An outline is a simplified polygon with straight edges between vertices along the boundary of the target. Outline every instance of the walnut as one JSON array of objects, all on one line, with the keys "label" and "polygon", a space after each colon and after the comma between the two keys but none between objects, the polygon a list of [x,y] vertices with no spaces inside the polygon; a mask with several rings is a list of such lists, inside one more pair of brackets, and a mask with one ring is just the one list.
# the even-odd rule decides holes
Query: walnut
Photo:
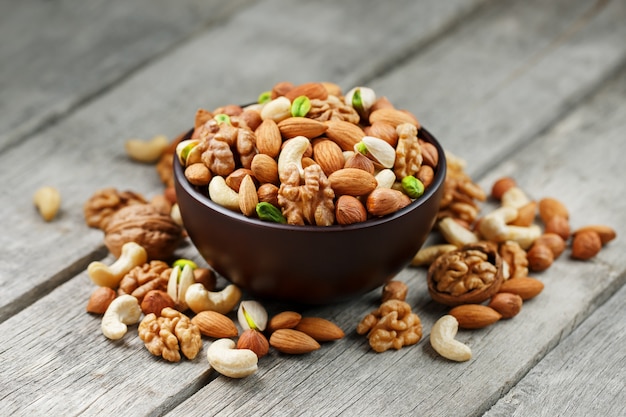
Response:
[{"label": "walnut", "polygon": [[422,338],[422,327],[421,322],[417,314],[413,313],[409,304],[403,301],[393,299],[385,302],[376,310],[366,316],[357,327],[357,333],[361,335],[366,335],[373,350],[377,352],[383,352],[391,348],[398,350],[404,346],[416,344]]},{"label": "walnut", "polygon": [[256,138],[253,132],[248,129],[243,128],[239,128],[238,130],[236,142],[236,147],[242,167],[250,170],[252,160],[258,152],[256,148]]},{"label": "walnut", "polygon": [[212,173],[226,177],[235,170],[235,162],[234,155],[228,143],[222,138],[214,137],[208,141],[207,150],[203,152],[201,158],[203,163],[209,168]]},{"label": "walnut", "polygon": [[309,166],[304,169],[304,185],[300,185],[300,175],[296,164],[287,166],[286,179],[279,188],[278,201],[283,213],[289,224],[302,225],[306,223],[321,226],[327,226],[334,224],[334,193],[327,178],[319,165],[315,164]]},{"label": "walnut", "polygon": [[417,127],[409,123],[404,123],[397,126],[396,130],[399,137],[396,149],[396,157],[394,165],[394,172],[398,181],[409,175],[415,175],[421,166],[423,159],[417,136]]},{"label": "walnut", "polygon": [[105,244],[111,253],[116,257],[120,256],[123,244],[130,241],[137,243],[145,249],[149,259],[165,260],[171,256],[183,238],[183,230],[169,215],[161,214],[152,204],[135,204],[120,209],[112,216],[105,230]]},{"label": "walnut", "polygon": [[509,279],[521,277],[527,277],[529,271],[528,266],[529,264],[526,251],[515,241],[506,241],[499,245],[499,254],[502,258],[504,270],[504,278]]},{"label": "walnut", "polygon": [[497,251],[495,245],[485,242],[480,242],[440,255],[430,266],[428,272],[428,285],[431,296],[435,301],[448,305],[454,305],[483,302],[497,292],[503,280],[502,260]]},{"label": "walnut", "polygon": [[104,188],[93,194],[85,203],[83,207],[84,215],[86,222],[88,226],[104,230],[108,224],[111,216],[120,209],[126,206],[134,204],[145,204],[147,202],[142,195],[129,191],[119,191],[114,188]]},{"label": "walnut", "polygon": [[187,359],[192,360],[196,357],[202,346],[201,334],[197,326],[191,322],[189,318],[181,313],[171,308],[167,307],[161,311],[161,315],[159,318],[153,313],[146,315],[140,324],[138,330],[139,337],[144,343],[149,352],[156,356],[161,356],[165,359],[171,362],[177,362],[181,360],[180,350]]},{"label": "walnut", "polygon": [[354,124],[358,124],[360,120],[360,117],[356,110],[351,106],[347,105],[339,98],[330,94],[325,100],[317,99],[311,99],[311,108],[307,114],[307,117],[313,119],[320,121],[337,120],[343,120]]},{"label": "walnut", "polygon": [[154,260],[143,265],[134,267],[121,279],[118,291],[118,295],[129,294],[137,298],[140,303],[148,292],[152,290],[162,290],[166,291],[170,275],[172,270],[167,263],[159,260]]},{"label": "walnut", "polygon": [[461,220],[469,225],[473,224],[478,217],[479,209],[477,201],[485,201],[487,196],[480,186],[473,182],[469,176],[465,171],[465,161],[448,153],[447,154],[447,169],[443,194],[438,214],[438,220],[446,217],[450,217],[457,220]]}]

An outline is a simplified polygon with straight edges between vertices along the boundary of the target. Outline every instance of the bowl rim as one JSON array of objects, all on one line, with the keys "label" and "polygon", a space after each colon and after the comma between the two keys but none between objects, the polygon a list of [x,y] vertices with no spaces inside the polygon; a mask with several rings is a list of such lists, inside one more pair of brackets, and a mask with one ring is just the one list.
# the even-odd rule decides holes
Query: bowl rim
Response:
[{"label": "bowl rim", "polygon": [[[199,187],[193,185],[186,180],[182,166],[176,154],[173,155],[174,179],[185,191],[197,201],[212,210],[235,221],[249,224],[253,226],[284,231],[292,231],[318,233],[322,233],[342,231],[359,230],[384,224],[400,217],[416,209],[429,200],[443,184],[446,176],[447,166],[445,152],[438,140],[427,130],[421,125],[417,131],[423,133],[425,137],[420,137],[435,146],[439,156],[437,168],[431,184],[417,200],[413,201],[407,206],[393,213],[378,218],[374,218],[361,222],[345,225],[336,224],[328,226],[283,224],[279,223],[264,221],[257,218],[247,217],[242,214],[229,209],[214,202],[207,196],[198,190]],[[191,136],[193,129],[186,133],[182,139],[187,139]]]}]

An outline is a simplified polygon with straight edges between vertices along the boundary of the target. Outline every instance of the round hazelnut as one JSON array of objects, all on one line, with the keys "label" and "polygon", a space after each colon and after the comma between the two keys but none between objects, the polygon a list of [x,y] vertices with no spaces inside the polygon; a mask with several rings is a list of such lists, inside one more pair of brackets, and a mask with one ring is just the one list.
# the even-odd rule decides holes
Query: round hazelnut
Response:
[{"label": "round hazelnut", "polygon": [[572,244],[572,251],[571,256],[576,259],[585,260],[592,258],[602,249],[602,242],[598,233],[591,231],[583,231],[575,235]]},{"label": "round hazelnut", "polygon": [[543,271],[550,267],[554,260],[554,256],[553,252],[547,245],[534,243],[527,253],[528,267],[533,271]]},{"label": "round hazelnut", "polygon": [[569,220],[562,216],[555,216],[547,220],[545,224],[544,233],[554,233],[560,236],[564,241],[568,240],[570,233],[570,229]]},{"label": "round hazelnut", "polygon": [[556,259],[561,255],[565,248],[565,242],[562,237],[555,233],[543,233],[539,238],[535,240],[534,245],[544,245],[548,247],[552,251],[554,259]]},{"label": "round hazelnut", "polygon": [[161,310],[167,307],[174,308],[175,304],[172,298],[165,291],[159,290],[150,290],[144,297],[141,303],[141,309],[145,315],[146,314],[154,313],[157,317],[161,315]]},{"label": "round hazelnut", "polygon": [[511,188],[516,186],[516,182],[513,178],[509,177],[503,177],[494,182],[491,192],[492,197],[497,200],[501,200],[503,194]]},{"label": "round hazelnut", "polygon": [[92,293],[88,302],[86,309],[87,312],[95,314],[104,314],[111,302],[117,297],[116,291],[108,287],[99,287]]}]

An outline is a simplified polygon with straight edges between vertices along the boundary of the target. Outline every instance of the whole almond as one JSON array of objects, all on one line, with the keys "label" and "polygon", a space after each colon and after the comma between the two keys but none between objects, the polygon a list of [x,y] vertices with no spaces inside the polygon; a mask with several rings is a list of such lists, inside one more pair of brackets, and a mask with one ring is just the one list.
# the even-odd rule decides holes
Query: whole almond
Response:
[{"label": "whole almond", "polygon": [[560,215],[556,215],[547,220],[545,224],[544,231],[546,233],[554,233],[558,235],[565,241],[569,240],[570,232],[570,225],[568,219]]},{"label": "whole almond", "polygon": [[539,213],[540,217],[545,224],[551,219],[556,216],[562,217],[569,220],[569,213],[565,205],[558,200],[554,198],[544,198],[539,201]]},{"label": "whole almond", "polygon": [[572,240],[572,250],[571,255],[573,259],[586,260],[591,259],[599,253],[602,247],[602,241],[599,234],[592,230],[588,230],[577,233]]},{"label": "whole almond", "polygon": [[544,284],[540,280],[530,277],[518,277],[505,280],[500,287],[499,292],[505,292],[519,295],[524,301],[535,297],[543,290]]},{"label": "whole almond", "polygon": [[328,128],[328,126],[322,122],[304,117],[291,117],[279,122],[277,126],[281,134],[282,138],[287,139],[293,138],[299,136],[303,136],[312,139],[322,135]]},{"label": "whole almond", "polygon": [[399,136],[394,126],[390,124],[381,122],[376,122],[369,126],[366,126],[363,130],[366,135],[376,137],[384,140],[395,148],[397,144]]},{"label": "whole almond", "polygon": [[325,86],[321,83],[317,82],[310,82],[298,85],[292,88],[285,93],[285,97],[292,101],[300,96],[306,96],[310,99],[315,99],[326,100],[328,97],[328,91]]},{"label": "whole almond", "polygon": [[337,200],[335,204],[335,217],[338,224],[345,225],[362,222],[367,220],[367,212],[365,207],[358,198],[348,195],[342,195]]},{"label": "whole almond", "polygon": [[377,188],[368,195],[366,202],[366,206],[368,213],[374,216],[382,216],[393,213],[405,207],[411,203],[411,199],[404,193],[398,190],[387,188]]},{"label": "whole almond", "polygon": [[279,180],[278,167],[277,161],[267,154],[259,153],[253,157],[250,169],[254,176],[260,184],[270,183],[273,184],[278,184]]},{"label": "whole almond", "polygon": [[268,155],[273,158],[278,157],[282,143],[282,138],[281,133],[276,122],[271,119],[265,119],[258,127],[255,131],[256,141],[256,145],[259,152],[260,153]]},{"label": "whole almond", "polygon": [[425,188],[428,188],[432,182],[434,178],[434,171],[432,167],[428,165],[422,164],[418,170],[418,171],[415,176],[421,181]]},{"label": "whole almond", "polygon": [[373,175],[363,170],[355,168],[343,168],[332,173],[328,178],[331,187],[336,195],[344,195],[361,196],[372,192],[377,187],[377,181]]},{"label": "whole almond", "polygon": [[518,209],[518,213],[517,218],[512,221],[510,225],[527,227],[531,226],[534,222],[536,216],[537,208],[537,202],[531,201]]},{"label": "whole almond", "polygon": [[592,231],[598,234],[601,240],[602,245],[605,245],[612,240],[616,238],[616,234],[615,230],[608,226],[602,225],[587,225],[576,230],[573,234],[575,235],[582,232],[588,231]]},{"label": "whole almond", "polygon": [[167,307],[174,308],[176,304],[166,291],[158,290],[152,290],[147,292],[143,298],[140,305],[142,312],[146,315],[152,313],[154,313],[157,317],[161,315],[162,310]]},{"label": "whole almond", "polygon": [[273,316],[269,321],[266,328],[269,333],[273,332],[279,329],[290,329],[295,327],[299,323],[302,318],[301,314],[293,311],[284,311]]},{"label": "whole almond", "polygon": [[271,334],[269,341],[270,345],[282,353],[293,354],[304,354],[316,350],[320,348],[320,344],[314,339],[312,337],[301,331],[293,329],[278,329]]},{"label": "whole almond", "polygon": [[256,207],[258,203],[258,197],[256,187],[250,175],[246,175],[241,183],[238,195],[239,201],[239,207],[241,211],[244,215],[249,217],[253,215],[256,211]]},{"label": "whole almond", "polygon": [[209,337],[218,338],[229,338],[236,337],[239,333],[235,323],[230,318],[223,314],[213,311],[202,311],[195,315],[190,321],[197,326],[202,334]]},{"label": "whole almond", "polygon": [[267,339],[264,334],[257,330],[253,329],[246,330],[240,335],[236,345],[236,349],[247,349],[251,350],[256,354],[258,358],[265,356],[269,351],[269,343]]},{"label": "whole almond", "polygon": [[346,335],[341,328],[329,320],[317,317],[303,317],[294,329],[298,330],[308,335],[319,342],[323,342],[337,340],[342,338]]},{"label": "whole almond", "polygon": [[457,319],[459,327],[467,329],[477,329],[486,327],[496,322],[502,318],[502,315],[495,310],[493,308],[478,304],[466,304],[457,306],[451,309],[449,313]]},{"label": "whole almond", "polygon": [[108,287],[98,287],[91,295],[87,304],[86,309],[87,312],[95,314],[104,314],[110,304],[117,296],[116,291]]},{"label": "whole almond", "polygon": [[436,147],[432,143],[419,139],[418,140],[420,147],[421,154],[423,158],[423,164],[424,164],[433,168],[437,167],[439,160],[439,155]]},{"label": "whole almond", "polygon": [[408,112],[392,108],[383,108],[372,111],[370,114],[369,119],[370,125],[379,122],[386,123],[396,127],[401,124],[405,123],[409,123],[419,128],[420,126],[418,121],[413,115]]},{"label": "whole almond", "polygon": [[313,160],[319,165],[326,176],[328,176],[334,172],[344,167],[345,161],[342,150],[335,142],[327,139],[315,140],[313,144]]},{"label": "whole almond", "polygon": [[523,303],[522,299],[519,295],[511,293],[501,292],[494,295],[487,306],[492,308],[501,314],[502,318],[507,319],[511,318],[517,315],[521,310]]},{"label": "whole almond", "polygon": [[324,122],[328,128],[325,133],[326,136],[333,141],[338,144],[343,151],[353,151],[356,144],[360,142],[365,135],[364,131],[358,126],[350,122],[339,120],[331,120]]}]

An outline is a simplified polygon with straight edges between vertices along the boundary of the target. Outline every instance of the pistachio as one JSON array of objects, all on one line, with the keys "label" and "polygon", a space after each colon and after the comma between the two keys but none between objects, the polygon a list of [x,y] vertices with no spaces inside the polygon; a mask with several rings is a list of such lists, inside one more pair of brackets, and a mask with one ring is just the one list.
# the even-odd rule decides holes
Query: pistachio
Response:
[{"label": "pistachio", "polygon": [[257,102],[260,104],[264,104],[270,101],[271,101],[271,91],[265,91],[258,95]]},{"label": "pistachio", "polygon": [[366,115],[376,100],[376,96],[375,92],[371,88],[363,87],[353,87],[345,96],[345,103],[352,106],[357,112],[362,117]]},{"label": "pistachio", "polygon": [[293,100],[291,107],[291,113],[293,117],[305,117],[308,112],[309,112],[311,108],[311,104],[310,99],[306,96],[302,95]]},{"label": "pistachio", "polygon": [[187,162],[189,154],[191,153],[192,149],[196,147],[200,142],[199,140],[194,140],[190,139],[188,140],[184,140],[179,143],[176,147],[176,153],[182,166],[187,166]]},{"label": "pistachio", "polygon": [[173,262],[172,266],[173,268],[179,266],[177,267],[183,268],[187,265],[193,270],[197,269],[197,265],[194,261],[187,259],[180,258]]},{"label": "pistachio", "polygon": [[424,184],[418,179],[411,175],[404,177],[401,182],[402,188],[407,195],[412,198],[415,199],[419,198],[424,192]]},{"label": "pistachio", "polygon": [[186,293],[188,289],[195,281],[192,267],[187,263],[183,266],[180,265],[174,266],[171,272],[167,288],[167,293],[175,303],[178,310],[183,311],[188,308],[186,301]]},{"label": "pistachio", "polygon": [[361,140],[355,147],[355,151],[359,152],[371,158],[385,168],[391,168],[394,166],[396,155],[396,150],[387,142],[382,139],[370,136],[364,136]]},{"label": "pistachio", "polygon": [[269,202],[259,202],[256,207],[256,211],[258,216],[261,220],[284,224],[287,222],[286,218],[282,214],[280,210]]},{"label": "pistachio", "polygon": [[268,319],[268,314],[264,307],[258,301],[242,301],[239,306],[237,315],[240,326],[245,330],[251,329],[253,330],[264,331],[267,325]]},{"label": "pistachio", "polygon": [[218,126],[220,124],[226,123],[225,124],[231,125],[230,115],[229,117],[227,114],[218,114],[214,116],[214,119],[218,122]]}]

